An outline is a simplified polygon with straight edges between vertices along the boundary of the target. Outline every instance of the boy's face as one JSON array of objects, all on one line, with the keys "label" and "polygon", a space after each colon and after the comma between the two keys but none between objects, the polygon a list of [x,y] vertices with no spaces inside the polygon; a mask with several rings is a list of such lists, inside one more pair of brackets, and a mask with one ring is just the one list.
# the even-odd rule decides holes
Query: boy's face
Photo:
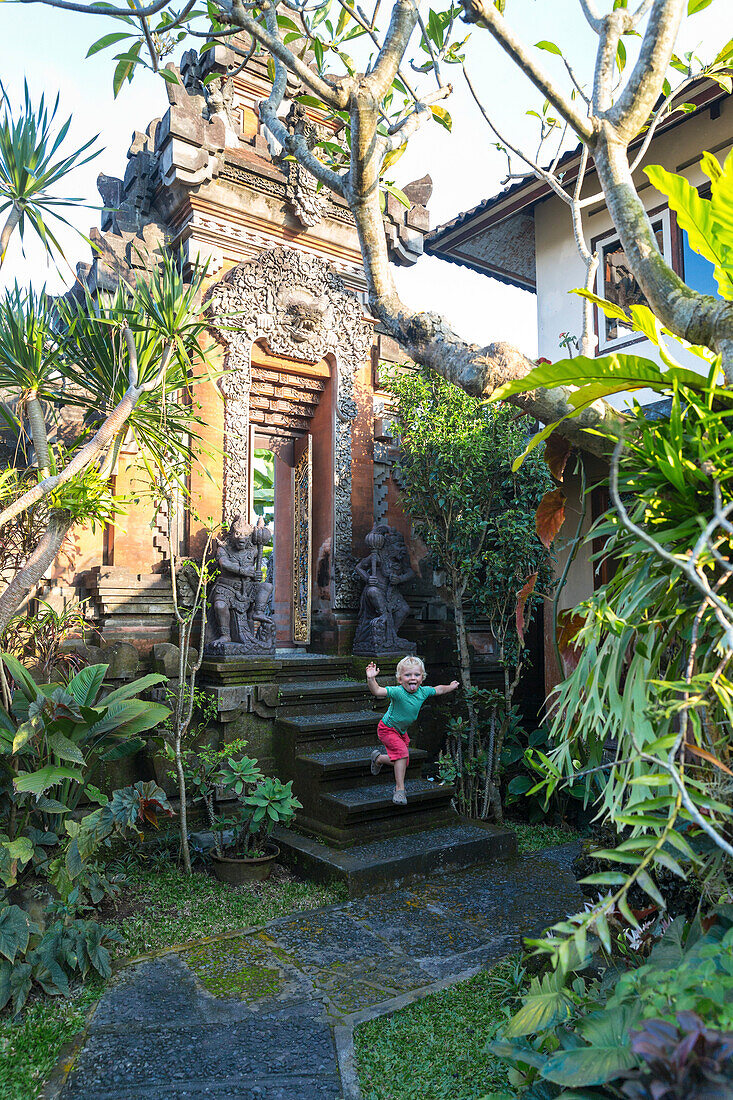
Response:
[{"label": "boy's face", "polygon": [[423,674],[419,666],[409,666],[403,669],[399,677],[399,683],[407,692],[414,693],[421,684],[423,679]]}]

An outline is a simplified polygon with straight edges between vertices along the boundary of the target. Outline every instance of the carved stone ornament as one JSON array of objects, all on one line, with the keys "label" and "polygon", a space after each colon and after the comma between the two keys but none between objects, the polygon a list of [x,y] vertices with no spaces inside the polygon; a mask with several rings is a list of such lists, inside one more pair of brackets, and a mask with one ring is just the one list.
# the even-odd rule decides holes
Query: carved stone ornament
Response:
[{"label": "carved stone ornament", "polygon": [[[227,349],[221,386],[225,396],[225,438],[224,517],[229,522],[237,513],[248,513],[248,441],[252,343],[264,337],[272,354],[314,364],[330,355],[335,363],[337,385],[334,472],[335,494],[335,541],[334,550],[335,608],[357,608],[358,594],[353,575],[351,504],[351,427],[357,410],[353,399],[354,373],[369,359],[373,338],[371,326],[363,320],[363,310],[358,298],[346,289],[340,277],[326,260],[282,246],[262,252],[256,259],[237,265],[211,290],[210,301],[213,315],[230,315],[215,332]],[[229,331],[235,323],[238,331]]]},{"label": "carved stone ornament", "polygon": [[[280,163],[281,169],[287,178],[286,195],[296,217],[304,228],[312,227],[322,219],[326,206],[322,193],[318,188],[318,182],[314,176],[297,161],[283,159]],[[291,108],[286,121],[290,132],[304,137],[309,151],[316,146],[320,136],[320,128],[308,118],[303,104],[295,103]]]}]

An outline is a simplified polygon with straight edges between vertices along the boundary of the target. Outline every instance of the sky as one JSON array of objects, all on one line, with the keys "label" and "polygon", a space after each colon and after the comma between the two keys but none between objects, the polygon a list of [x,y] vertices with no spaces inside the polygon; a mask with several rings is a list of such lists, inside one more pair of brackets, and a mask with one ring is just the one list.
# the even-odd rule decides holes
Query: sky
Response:
[{"label": "sky", "polygon": [[[100,134],[101,155],[74,173],[64,184],[65,193],[83,198],[92,207],[100,203],[95,181],[99,172],[122,177],[133,130],[144,130],[151,119],[164,113],[168,102],[162,80],[142,71],[114,98],[112,93],[113,49],[84,59],[90,44],[113,28],[108,18],[65,12],[39,4],[0,3],[0,78],[16,106],[27,78],[33,96],[60,94],[59,118],[73,117],[68,142],[82,145],[92,134]],[[395,181],[402,185],[429,172],[435,185],[430,205],[432,226],[441,224],[501,190],[507,159],[492,145],[495,141],[466,90],[459,66],[445,68],[445,78],[455,81],[455,92],[445,104],[454,119],[451,134],[434,122],[427,123],[411,141],[408,150],[394,168]],[[424,257],[411,269],[397,269],[398,288],[409,306],[441,312],[461,337],[482,345],[499,339],[516,345],[528,355],[536,355],[536,305],[534,295],[499,283],[484,276],[431,257]],[[471,36],[466,48],[469,72],[497,124],[517,143],[531,149],[536,143],[536,120],[525,112],[541,102],[528,81],[484,31],[466,27]],[[594,37],[581,15],[578,0],[508,0],[506,16],[528,44],[547,39],[559,43],[582,79],[592,71]],[[729,0],[714,0],[710,7],[686,23],[677,52],[692,48],[707,60],[733,35],[733,3]],[[16,280],[59,291],[72,275],[45,269],[42,249],[28,241],[23,254],[16,234],[0,276],[0,285]],[[59,235],[72,267],[89,259],[89,246],[70,230]],[[83,208],[73,211],[69,218],[82,233],[99,224],[99,210]],[[559,77],[563,74],[562,60],[544,51],[538,52],[548,69]]]}]

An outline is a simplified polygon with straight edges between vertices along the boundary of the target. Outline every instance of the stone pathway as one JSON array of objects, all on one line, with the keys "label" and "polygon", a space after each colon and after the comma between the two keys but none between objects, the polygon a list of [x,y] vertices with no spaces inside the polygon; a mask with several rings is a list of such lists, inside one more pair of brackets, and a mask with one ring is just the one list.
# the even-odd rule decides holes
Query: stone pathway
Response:
[{"label": "stone pathway", "polygon": [[513,860],[433,878],[416,884],[272,922],[261,928],[185,945],[166,955],[125,968],[98,1004],[80,1050],[57,1096],[65,1100],[190,1100],[220,1097],[241,1100],[358,1100],[359,1092],[353,1064],[352,1034],[355,1024],[401,1007],[499,960],[517,947],[521,936],[532,935],[579,906],[581,896],[569,870],[574,844]]}]

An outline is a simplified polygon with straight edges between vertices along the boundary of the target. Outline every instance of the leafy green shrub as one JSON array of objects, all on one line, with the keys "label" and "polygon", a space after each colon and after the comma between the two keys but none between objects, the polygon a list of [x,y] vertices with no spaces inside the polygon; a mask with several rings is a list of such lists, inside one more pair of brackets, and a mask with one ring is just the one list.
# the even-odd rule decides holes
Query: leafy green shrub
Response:
[{"label": "leafy green shrub", "polygon": [[[517,474],[511,465],[526,443],[526,424],[508,407],[493,407],[429,372],[407,371],[395,380],[400,446],[400,478],[403,500],[415,528],[429,550],[433,566],[444,574],[447,597],[454,614],[458,660],[466,712],[462,725],[453,725],[443,763],[444,773],[455,778],[457,803],[462,813],[501,821],[503,813],[501,757],[505,736],[516,717],[514,697],[527,656],[517,612],[518,594],[529,583],[522,602],[525,628],[552,582],[551,557],[535,531],[535,509],[551,482],[546,466],[534,456]],[[486,618],[495,641],[495,655],[503,674],[502,692],[482,693],[473,686],[467,624],[472,612]]]},{"label": "leafy green shrub", "polygon": [[131,830],[140,835],[145,823],[157,825],[157,812],[172,814],[165,793],[153,782],[140,782],[118,790],[98,808],[80,821],[68,820],[66,824],[68,839],[63,856],[49,862],[49,880],[62,901],[51,904],[49,911],[58,918],[42,929],[24,909],[3,897],[0,901],[0,1012],[10,1001],[16,1014],[22,1008],[35,984],[47,994],[67,996],[73,979],[84,978],[91,969],[104,978],[110,977],[109,944],[122,941],[117,934],[94,921],[77,917],[77,911],[84,908],[84,892],[106,891],[100,883],[101,875],[93,858],[99,847],[114,835],[124,836]]},{"label": "leafy green shrub", "polygon": [[[510,1078],[524,1100],[563,1096],[563,1100],[629,1096],[687,1098],[697,1094],[676,1092],[623,1092],[633,1081],[636,1088],[658,1070],[644,1063],[645,1042],[634,1038],[662,1022],[671,1026],[682,1012],[688,1025],[694,1019],[704,1019],[710,1032],[693,1040],[712,1052],[727,1048],[727,1033],[733,1025],[733,905],[716,909],[706,932],[699,918],[690,924],[678,917],[659,937],[660,921],[656,921],[657,941],[647,962],[628,954],[625,959],[607,957],[584,972],[551,971],[533,978],[521,1006],[488,1049],[511,1062],[514,1068]],[[717,1054],[701,1055],[701,1065],[716,1064]],[[662,1034],[678,1036],[676,1027]],[[580,964],[587,966],[591,960],[589,955]],[[629,1073],[627,1085],[619,1084]],[[667,1070],[659,1069],[662,1081]]]},{"label": "leafy green shrub", "polygon": [[[292,780],[284,784],[278,779],[264,776],[254,758],[236,755],[247,745],[242,740],[217,749],[206,749],[199,753],[189,752],[185,760],[185,772],[187,779],[204,802],[215,839],[216,855],[237,858],[252,858],[262,854],[275,826],[290,824],[301,804],[292,791]],[[236,809],[219,810],[216,803],[217,788],[227,793],[239,803]]]},{"label": "leafy green shrub", "polygon": [[17,882],[22,871],[47,874],[51,853],[63,834],[63,822],[85,796],[100,803],[106,801],[91,781],[103,764],[138,751],[145,743],[137,736],[158,724],[169,714],[167,707],[135,698],[141,692],[165,678],[154,674],[124,685],[101,698],[107,664],[84,667],[65,685],[55,683],[38,685],[20,663],[9,654],[1,654],[2,661],[16,684],[9,711],[0,707],[0,787],[3,797],[0,807],[0,882],[9,888]]},{"label": "leafy green shrub", "polygon": [[[695,870],[695,865],[681,857],[680,863],[685,867],[687,877],[683,878],[660,863],[648,872],[651,881],[663,899],[666,915],[672,918],[683,916],[690,920],[696,915],[702,900],[703,886]],[[593,839],[584,842],[580,853],[573,862],[573,873],[581,882],[581,888],[588,899],[596,899],[597,888],[592,881],[584,884],[583,879],[593,879],[595,875],[602,874],[608,870],[607,858],[597,856],[595,852],[612,850],[618,839],[615,830],[607,825],[593,831]],[[633,885],[628,892],[627,898],[629,906],[634,910],[642,910],[649,906],[648,894],[639,886]],[[622,839],[630,839],[631,831],[627,828],[621,835]],[[580,780],[577,786],[583,786]]]},{"label": "leafy green shrub", "polygon": [[10,1003],[15,1014],[22,1010],[35,984],[47,995],[68,996],[73,978],[83,978],[92,970],[105,979],[111,975],[109,945],[122,942],[118,933],[93,921],[75,918],[55,920],[44,932],[30,919],[25,911],[16,905],[6,905],[0,909],[0,983],[0,1012]]}]

